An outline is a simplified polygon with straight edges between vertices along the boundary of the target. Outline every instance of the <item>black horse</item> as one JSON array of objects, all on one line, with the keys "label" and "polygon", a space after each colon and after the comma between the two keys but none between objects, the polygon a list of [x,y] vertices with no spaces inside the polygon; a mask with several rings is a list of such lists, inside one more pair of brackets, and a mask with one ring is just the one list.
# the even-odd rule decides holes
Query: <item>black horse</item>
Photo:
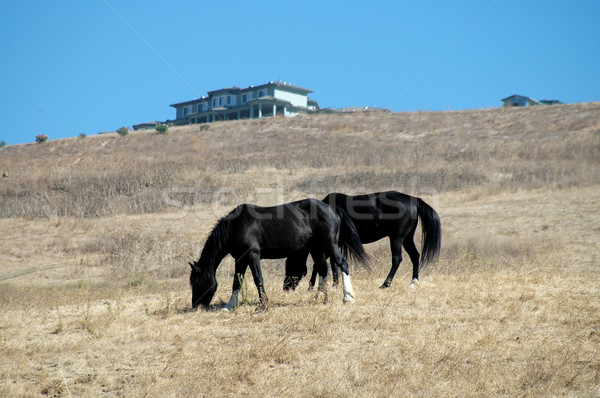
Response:
[{"label": "black horse", "polygon": [[[343,209],[352,220],[362,243],[371,243],[389,236],[392,255],[392,265],[388,275],[381,288],[386,288],[390,286],[402,259],[402,247],[404,247],[411,259],[413,265],[412,286],[418,282],[420,266],[424,266],[437,260],[441,245],[441,224],[439,216],[435,210],[421,199],[395,191],[390,191],[356,196],[349,196],[339,193],[332,193],[326,196],[322,201],[337,209]],[[295,289],[302,275],[291,275],[287,268],[298,270],[301,263],[306,263],[307,253],[300,253],[295,257],[288,258],[286,264],[286,278],[284,282],[284,289]],[[419,217],[421,221],[422,237],[422,256],[419,253],[413,240]],[[315,266],[309,286],[314,286],[317,268]],[[332,263],[334,283],[337,283],[337,270]],[[345,244],[345,234],[340,234],[340,244]]]},{"label": "black horse", "polygon": [[[342,271],[344,302],[354,301],[354,295],[349,275],[348,264],[339,249],[338,238],[343,219],[345,234],[355,234],[346,239],[345,245],[360,257],[367,258],[352,222],[342,211],[333,209],[318,199],[306,199],[273,207],[263,207],[247,204],[241,205],[219,220],[208,237],[198,261],[190,263],[191,269],[190,282],[192,290],[192,308],[201,305],[207,309],[217,289],[216,270],[223,258],[229,253],[235,260],[235,272],[232,295],[227,305],[223,309],[229,311],[237,306],[239,291],[248,265],[250,267],[259,296],[260,304],[258,309],[265,309],[268,301],[263,282],[260,259],[284,258],[295,255],[300,252],[310,253],[315,262],[315,268],[324,281],[327,274],[327,266],[326,257],[330,259],[332,266],[340,267]],[[298,273],[291,269],[292,274]]]}]

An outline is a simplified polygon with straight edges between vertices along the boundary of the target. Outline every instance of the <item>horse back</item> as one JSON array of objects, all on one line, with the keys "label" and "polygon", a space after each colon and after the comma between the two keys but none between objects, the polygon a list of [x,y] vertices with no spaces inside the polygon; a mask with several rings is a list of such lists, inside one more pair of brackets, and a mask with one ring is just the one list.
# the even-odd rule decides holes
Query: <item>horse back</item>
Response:
[{"label": "horse back", "polygon": [[386,191],[360,195],[350,196],[340,193],[331,193],[322,200],[331,206],[341,207],[352,218],[361,239],[365,243],[373,242],[387,236],[394,235],[397,231],[412,227],[417,222],[417,208],[418,198],[395,191]]},{"label": "horse back", "polygon": [[[305,249],[315,235],[323,236],[323,224],[331,228],[335,223],[337,217],[329,207],[322,202],[315,199],[307,199],[299,201],[292,202],[277,206],[265,207],[248,204],[241,205],[237,208],[239,215],[234,226],[235,245],[241,250],[255,249],[261,251],[261,258],[282,258],[299,251]],[[339,229],[339,218],[336,223]]]}]

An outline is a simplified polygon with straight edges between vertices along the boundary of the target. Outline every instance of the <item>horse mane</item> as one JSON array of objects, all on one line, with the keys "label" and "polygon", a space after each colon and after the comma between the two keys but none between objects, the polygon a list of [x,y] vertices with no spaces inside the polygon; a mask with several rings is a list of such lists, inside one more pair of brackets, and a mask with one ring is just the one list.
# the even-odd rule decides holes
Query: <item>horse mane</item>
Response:
[{"label": "horse mane", "polygon": [[217,222],[208,236],[199,259],[195,264],[199,269],[214,272],[223,258],[227,253],[228,249],[227,244],[229,240],[231,231],[231,226],[235,216],[236,209],[220,219]]}]

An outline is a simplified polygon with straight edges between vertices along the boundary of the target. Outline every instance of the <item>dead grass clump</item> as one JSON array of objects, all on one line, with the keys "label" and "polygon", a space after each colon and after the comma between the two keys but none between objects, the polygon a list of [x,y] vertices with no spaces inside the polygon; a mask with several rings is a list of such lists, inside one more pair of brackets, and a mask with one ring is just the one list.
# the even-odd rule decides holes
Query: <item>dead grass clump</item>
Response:
[{"label": "dead grass clump", "polygon": [[138,278],[144,278],[149,276],[153,278],[177,278],[182,276],[190,269],[183,266],[192,258],[193,254],[189,245],[181,244],[178,236],[168,229],[160,232],[138,230],[133,228],[128,228],[121,230],[116,230],[108,236],[99,236],[89,249],[93,253],[100,253],[99,263],[104,266],[109,266],[111,270],[111,278],[136,280]]},{"label": "dead grass clump", "polygon": [[386,190],[391,189],[405,192],[416,189],[425,190],[429,188],[438,192],[449,191],[454,191],[476,187],[484,183],[486,178],[484,175],[468,170],[455,169],[428,171],[411,170],[369,171],[356,170],[351,172],[343,172],[333,175],[326,175],[319,177],[310,177],[296,183],[292,189],[309,193],[313,196],[323,197],[332,192],[351,192],[355,194]]}]

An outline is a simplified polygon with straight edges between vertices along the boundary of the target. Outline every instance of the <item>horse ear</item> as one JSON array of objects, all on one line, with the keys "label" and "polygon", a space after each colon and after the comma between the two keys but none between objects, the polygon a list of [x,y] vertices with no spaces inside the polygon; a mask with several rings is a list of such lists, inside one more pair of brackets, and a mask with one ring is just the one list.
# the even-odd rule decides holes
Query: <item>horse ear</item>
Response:
[{"label": "horse ear", "polygon": [[189,264],[193,271],[194,269],[195,271],[195,264],[194,264],[191,262],[189,262]]}]

